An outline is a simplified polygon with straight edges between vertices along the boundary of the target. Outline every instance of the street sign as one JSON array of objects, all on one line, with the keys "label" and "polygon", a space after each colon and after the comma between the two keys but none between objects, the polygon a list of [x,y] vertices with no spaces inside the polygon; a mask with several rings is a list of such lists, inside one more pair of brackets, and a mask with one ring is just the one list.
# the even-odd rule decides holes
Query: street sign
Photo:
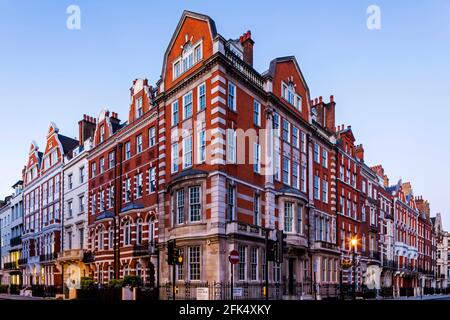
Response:
[{"label": "street sign", "polygon": [[242,297],[243,295],[243,288],[241,287],[237,287],[239,288],[234,288],[233,291],[233,297]]},{"label": "street sign", "polygon": [[229,260],[231,264],[235,264],[239,263],[239,259],[240,260],[238,251],[234,250],[233,249],[230,253],[229,258]]},{"label": "street sign", "polygon": [[209,288],[207,287],[198,287],[197,290],[197,300],[209,300]]}]

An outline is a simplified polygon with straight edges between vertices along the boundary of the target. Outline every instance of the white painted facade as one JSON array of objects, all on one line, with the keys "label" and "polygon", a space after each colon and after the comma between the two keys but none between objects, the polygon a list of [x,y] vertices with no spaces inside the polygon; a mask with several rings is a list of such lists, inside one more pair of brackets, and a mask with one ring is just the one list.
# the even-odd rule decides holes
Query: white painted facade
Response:
[{"label": "white painted facade", "polygon": [[70,288],[79,288],[80,283],[80,279],[83,275],[83,271],[85,267],[82,263],[84,251],[87,249],[88,243],[87,239],[88,235],[88,165],[87,154],[92,146],[92,139],[87,139],[84,144],[73,151],[73,155],[70,158],[66,156],[63,172],[63,235],[62,240],[63,254],[59,253],[58,262],[64,268],[63,279],[63,283]]}]

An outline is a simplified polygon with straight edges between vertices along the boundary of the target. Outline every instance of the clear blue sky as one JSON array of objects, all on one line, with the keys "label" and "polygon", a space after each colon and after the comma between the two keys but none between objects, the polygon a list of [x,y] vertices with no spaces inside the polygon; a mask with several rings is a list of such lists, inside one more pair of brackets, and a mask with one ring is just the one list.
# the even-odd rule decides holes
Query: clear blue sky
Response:
[{"label": "clear blue sky", "polygon": [[[255,68],[261,72],[267,69],[270,60],[278,56],[293,55],[297,57],[313,96],[334,94],[337,102],[337,123],[351,124],[358,142],[365,145],[367,164],[372,165],[382,163],[393,184],[400,178],[412,182],[415,193],[430,200],[433,212],[443,212],[445,226],[450,229],[450,192],[448,186],[450,179],[450,146],[448,132],[450,120],[449,84],[450,66],[450,2],[442,0],[416,1],[324,1],[220,1],[191,0],[187,1],[38,1],[0,1],[0,103],[2,122],[0,129],[1,152],[0,163],[0,195],[9,194],[11,185],[20,178],[21,167],[25,164],[30,141],[35,139],[43,150],[49,121],[54,121],[65,135],[77,137],[77,121],[86,113],[96,117],[103,106],[117,112],[123,117],[127,116],[131,81],[138,77],[147,77],[153,84],[159,79],[163,54],[184,8],[210,15],[215,21],[219,32],[226,38],[236,38],[250,28],[255,42]],[[374,3],[381,8],[381,30],[371,31],[366,28],[366,8]],[[66,9],[71,3],[81,7],[81,30],[67,30],[66,25]]]}]

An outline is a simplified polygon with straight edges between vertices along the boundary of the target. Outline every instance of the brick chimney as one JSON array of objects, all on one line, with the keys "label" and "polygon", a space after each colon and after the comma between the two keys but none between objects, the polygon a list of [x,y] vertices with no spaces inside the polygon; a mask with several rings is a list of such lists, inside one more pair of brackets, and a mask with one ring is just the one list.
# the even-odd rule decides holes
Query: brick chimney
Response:
[{"label": "brick chimney", "polygon": [[96,127],[96,119],[85,114],[84,113],[83,118],[83,119],[78,122],[79,126],[79,142],[80,146],[84,145],[84,142],[89,139],[89,138],[94,136],[94,134]]},{"label": "brick chimney", "polygon": [[364,162],[364,149],[362,144],[355,146],[355,153],[356,159],[357,157],[360,161]]},{"label": "brick chimney", "polygon": [[429,203],[426,199],[425,201],[422,196],[419,196],[415,198],[416,204],[418,208],[421,213],[425,213],[427,217],[429,217],[431,212]]},{"label": "brick chimney", "polygon": [[248,64],[253,67],[253,50],[254,42],[251,37],[251,31],[249,30],[241,36],[239,40],[243,48],[243,60]]},{"label": "brick chimney", "polygon": [[385,188],[389,187],[389,179],[387,175],[385,174],[383,177],[384,183],[384,187],[387,187]]},{"label": "brick chimney", "polygon": [[326,105],[325,112],[325,126],[329,131],[334,132],[335,132],[335,107],[334,96],[332,95],[331,94],[329,103]]}]

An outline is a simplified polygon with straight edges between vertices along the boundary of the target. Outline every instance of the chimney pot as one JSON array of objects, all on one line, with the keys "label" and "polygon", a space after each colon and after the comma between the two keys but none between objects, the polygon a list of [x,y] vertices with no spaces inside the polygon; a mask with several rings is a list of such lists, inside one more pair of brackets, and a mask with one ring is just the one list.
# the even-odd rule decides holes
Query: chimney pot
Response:
[{"label": "chimney pot", "polygon": [[319,103],[322,103],[322,96],[319,96]]},{"label": "chimney pot", "polygon": [[334,102],[334,95],[330,95],[330,102]]}]

